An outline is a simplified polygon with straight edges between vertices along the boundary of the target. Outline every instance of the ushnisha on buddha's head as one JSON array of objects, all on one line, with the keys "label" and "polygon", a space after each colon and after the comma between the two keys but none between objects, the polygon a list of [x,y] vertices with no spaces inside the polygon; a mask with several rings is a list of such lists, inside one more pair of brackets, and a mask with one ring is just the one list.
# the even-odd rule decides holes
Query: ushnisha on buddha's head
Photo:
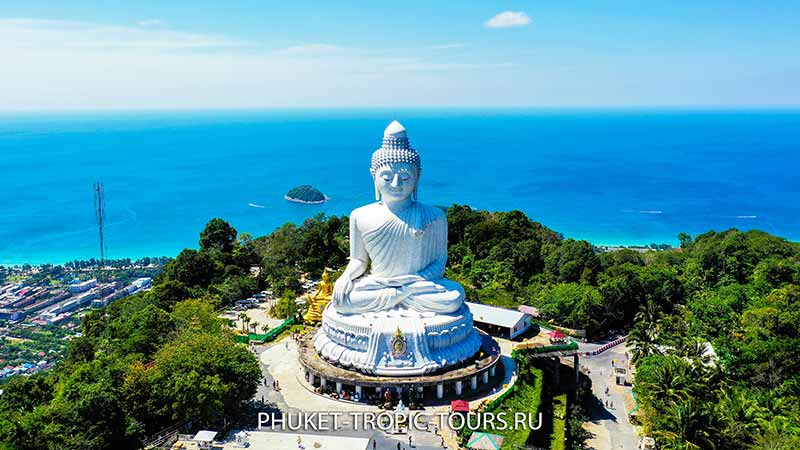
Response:
[{"label": "ushnisha on buddha's head", "polygon": [[370,171],[374,179],[376,200],[388,205],[401,205],[416,200],[417,183],[421,172],[421,162],[418,152],[410,147],[405,128],[398,121],[394,121],[385,129],[382,146],[372,154]]}]

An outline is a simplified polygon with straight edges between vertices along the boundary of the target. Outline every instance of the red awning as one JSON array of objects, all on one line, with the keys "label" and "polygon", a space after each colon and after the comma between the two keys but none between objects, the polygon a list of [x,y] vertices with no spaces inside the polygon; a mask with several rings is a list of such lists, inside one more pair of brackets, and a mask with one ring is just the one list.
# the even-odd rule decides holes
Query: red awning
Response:
[{"label": "red awning", "polygon": [[549,337],[555,339],[562,339],[566,337],[566,335],[562,332],[558,330],[556,330],[549,333],[548,334]]},{"label": "red awning", "polygon": [[470,409],[469,404],[469,402],[464,400],[455,400],[451,402],[451,412],[462,412],[469,413]]}]

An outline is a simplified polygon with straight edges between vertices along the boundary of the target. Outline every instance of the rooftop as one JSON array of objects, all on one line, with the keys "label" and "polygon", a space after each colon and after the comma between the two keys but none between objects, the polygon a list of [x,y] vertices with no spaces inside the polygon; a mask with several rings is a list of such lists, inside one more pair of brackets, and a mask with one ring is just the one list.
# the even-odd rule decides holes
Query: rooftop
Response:
[{"label": "rooftop", "polygon": [[471,302],[466,303],[473,315],[473,319],[479,322],[492,324],[510,328],[515,325],[524,318],[525,314],[519,311]]}]

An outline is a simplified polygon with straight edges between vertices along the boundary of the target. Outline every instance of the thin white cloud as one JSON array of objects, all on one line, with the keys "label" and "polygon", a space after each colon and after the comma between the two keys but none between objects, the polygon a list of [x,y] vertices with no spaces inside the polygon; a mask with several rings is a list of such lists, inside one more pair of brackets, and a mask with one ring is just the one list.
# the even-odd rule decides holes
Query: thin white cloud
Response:
[{"label": "thin white cloud", "polygon": [[327,55],[342,50],[340,47],[334,45],[317,43],[315,44],[299,45],[293,46],[280,50],[278,53],[286,55],[311,56]]},{"label": "thin white cloud", "polygon": [[464,47],[464,44],[460,43],[448,43],[450,44],[445,44],[435,45],[431,46],[431,49],[436,50],[444,50],[451,49],[460,48]]},{"label": "thin white cloud", "polygon": [[164,21],[160,19],[144,19],[146,20],[141,20],[137,22],[138,25],[142,27],[152,27],[165,25]]},{"label": "thin white cloud", "polygon": [[451,104],[481,104],[475,96],[480,94],[480,78],[509,71],[475,70],[492,67],[491,61],[444,61],[412,53],[399,58],[397,51],[342,47],[326,43],[299,45],[272,51],[268,42],[240,41],[227,36],[173,30],[163,26],[143,27],[134,24],[123,26],[72,21],[0,18],[0,53],[4,61],[14,61],[0,69],[0,110],[234,108],[337,106],[395,106]]},{"label": "thin white cloud", "polygon": [[103,49],[134,48],[146,50],[162,50],[195,49],[246,46],[244,42],[221,36],[171,30],[160,27],[142,27],[109,25],[75,21],[30,19],[26,18],[14,18],[10,19],[0,19],[0,48],[41,48],[51,50],[62,48],[90,48]]},{"label": "thin white cloud", "polygon": [[531,24],[532,20],[530,16],[523,12],[506,11],[498,14],[488,20],[485,24],[486,27],[491,28],[505,28],[525,26]]}]

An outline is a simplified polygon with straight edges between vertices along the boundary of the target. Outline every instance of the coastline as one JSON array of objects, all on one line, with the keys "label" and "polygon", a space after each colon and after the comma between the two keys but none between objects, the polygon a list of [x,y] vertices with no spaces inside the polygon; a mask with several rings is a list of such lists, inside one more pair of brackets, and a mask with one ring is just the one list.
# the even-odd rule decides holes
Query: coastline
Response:
[{"label": "coastline", "polygon": [[325,203],[331,199],[327,196],[323,196],[326,198],[324,200],[316,201],[309,201],[293,198],[286,195],[284,195],[284,199],[291,202],[303,204],[321,204]]},{"label": "coastline", "polygon": [[[606,242],[598,243],[586,240],[592,245],[598,248],[602,251],[614,251],[624,249],[629,249],[637,251],[665,251],[663,250],[655,250],[648,247],[649,244],[628,242],[612,244]],[[8,268],[19,267],[25,264],[36,266],[47,264],[58,265],[62,265],[75,260],[84,258],[78,257],[74,257],[61,261],[57,257],[52,259],[42,260],[15,261],[11,260],[0,261],[0,267],[4,267]],[[124,258],[136,259],[146,257],[152,257],[152,255],[146,254],[140,254],[120,256]],[[675,242],[655,242],[658,244],[668,244],[674,249],[679,249],[679,244],[676,239]],[[587,240],[574,236],[565,236],[565,239]],[[781,236],[789,242],[800,243],[800,240],[795,240]],[[175,257],[181,251],[177,251],[172,255],[167,257]],[[304,202],[298,201],[294,203],[302,203]],[[306,203],[310,205],[315,203]]]},{"label": "coastline", "polygon": [[[0,267],[12,268],[16,267],[18,268],[26,264],[37,266],[49,264],[56,265],[63,265],[72,261],[84,259],[80,257],[73,257],[62,261],[58,261],[61,257],[45,260],[38,260],[18,261],[10,260],[0,261]],[[648,250],[653,250],[647,247],[647,244],[632,244],[630,243],[610,245],[605,243],[599,244],[589,241],[587,242],[603,251],[611,251],[626,248],[639,251]],[[118,258],[129,258],[133,260],[145,257],[152,257],[152,255],[145,254],[141,255],[125,255]],[[573,237],[565,237],[566,240],[571,238],[579,240],[584,240]],[[167,257],[174,258],[179,252]],[[673,248],[677,248],[677,243],[671,244]],[[306,204],[315,204],[315,202],[306,202]],[[301,200],[294,203],[304,203]]]}]

